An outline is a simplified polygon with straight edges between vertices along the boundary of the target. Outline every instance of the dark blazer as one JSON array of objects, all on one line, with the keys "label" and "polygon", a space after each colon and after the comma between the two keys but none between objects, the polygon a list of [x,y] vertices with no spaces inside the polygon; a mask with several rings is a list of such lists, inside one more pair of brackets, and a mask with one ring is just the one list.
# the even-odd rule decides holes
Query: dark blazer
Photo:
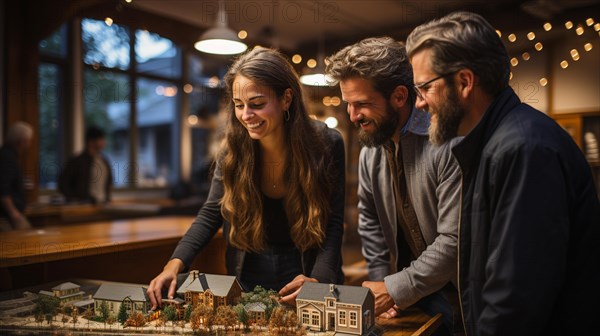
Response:
[{"label": "dark blazer", "polygon": [[461,221],[459,229],[459,287],[468,335],[591,335],[597,332],[597,323],[598,285],[600,281],[600,244],[596,241],[600,235],[600,206],[588,163],[570,136],[548,116],[521,102],[511,88],[506,88],[492,103],[476,127],[453,149],[463,173]]},{"label": "dark blazer", "polygon": [[102,157],[108,172],[108,177],[106,181],[105,188],[106,200],[96,200],[90,193],[90,182],[93,174],[95,174],[93,167],[94,159],[86,150],[83,153],[71,158],[67,163],[61,173],[59,179],[59,191],[65,196],[68,201],[80,201],[96,203],[99,202],[110,201],[111,197],[111,190],[113,179],[111,167],[107,159],[103,155]]}]

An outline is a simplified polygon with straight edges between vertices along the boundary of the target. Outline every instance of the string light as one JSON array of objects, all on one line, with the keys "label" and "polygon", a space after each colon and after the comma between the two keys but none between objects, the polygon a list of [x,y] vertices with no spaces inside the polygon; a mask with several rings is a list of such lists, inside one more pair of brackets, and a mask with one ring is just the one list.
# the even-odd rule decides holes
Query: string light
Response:
[{"label": "string light", "polygon": [[247,38],[248,34],[247,31],[244,30],[240,30],[238,33],[238,38],[243,39]]},{"label": "string light", "polygon": [[292,56],[292,61],[294,64],[298,64],[301,63],[302,59],[301,55],[297,54],[296,54]]},{"label": "string light", "polygon": [[310,68],[315,68],[317,64],[317,61],[316,60],[311,58],[307,62],[307,66]]},{"label": "string light", "polygon": [[530,54],[528,52],[524,52],[522,55],[523,60],[528,61],[530,58]]},{"label": "string light", "polygon": [[541,42],[537,42],[534,46],[537,51],[541,51],[543,48],[543,44]]},{"label": "string light", "polygon": [[578,35],[582,35],[584,33],[584,29],[580,24],[576,29],[576,34]]},{"label": "string light", "polygon": [[544,87],[548,84],[548,80],[546,78],[542,77],[539,81],[540,85]]},{"label": "string light", "polygon": [[573,25],[573,22],[571,21],[566,21],[565,24],[565,28],[568,30],[572,29]]},{"label": "string light", "polygon": [[552,28],[552,27],[551,23],[547,22],[543,25],[544,30],[546,31],[550,31]]},{"label": "string light", "polygon": [[516,67],[518,64],[519,63],[517,58],[512,58],[511,61],[510,61],[513,67]]},{"label": "string light", "polygon": [[196,125],[198,122],[198,117],[195,115],[192,114],[188,116],[187,120],[189,125]]},{"label": "string light", "polygon": [[600,32],[600,23],[596,23],[595,25],[594,23],[594,30],[598,32],[599,30]]},{"label": "string light", "polygon": [[497,35],[500,37],[502,37],[502,34],[500,30],[496,30]]},{"label": "string light", "polygon": [[335,106],[339,106],[341,104],[341,100],[340,97],[334,96],[332,97],[331,98],[331,105]]},{"label": "string light", "polygon": [[584,49],[586,52],[590,52],[588,51],[592,50],[593,47],[591,43],[587,43],[584,45]]},{"label": "string light", "polygon": [[188,94],[192,92],[193,90],[193,86],[190,84],[185,84],[183,88],[184,92]]},{"label": "string light", "polygon": [[508,40],[511,42],[515,42],[517,38],[516,35],[511,33],[512,34],[508,35]]},{"label": "string light", "polygon": [[595,23],[594,22],[593,18],[590,18],[586,19],[586,22],[587,26],[591,26]]},{"label": "string light", "polygon": [[527,37],[530,41],[535,39],[536,36],[534,32],[529,32],[527,35]]},{"label": "string light", "polygon": [[112,26],[113,22],[113,19],[109,17],[106,17],[104,21],[107,26]]},{"label": "string light", "polygon": [[561,68],[566,69],[569,65],[567,61],[565,60],[561,61],[560,64]]}]

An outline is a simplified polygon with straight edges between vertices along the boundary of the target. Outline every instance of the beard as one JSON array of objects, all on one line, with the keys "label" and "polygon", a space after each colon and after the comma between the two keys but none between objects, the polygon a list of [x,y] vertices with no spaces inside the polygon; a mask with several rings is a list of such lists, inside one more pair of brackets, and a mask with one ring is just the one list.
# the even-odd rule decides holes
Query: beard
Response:
[{"label": "beard", "polygon": [[360,122],[353,123],[359,130],[358,139],[360,146],[373,147],[382,145],[391,139],[397,129],[399,121],[399,112],[395,111],[389,102],[386,103],[386,115],[384,119],[380,120],[369,119],[363,118],[363,120],[372,122],[375,127],[375,132],[369,133],[360,128]]},{"label": "beard", "polygon": [[453,85],[448,87],[448,92],[444,100],[437,109],[430,109],[432,117],[435,116],[436,120],[431,122],[429,128],[429,141],[435,145],[442,145],[458,135],[458,127],[465,114],[465,110],[460,106],[457,93]]}]

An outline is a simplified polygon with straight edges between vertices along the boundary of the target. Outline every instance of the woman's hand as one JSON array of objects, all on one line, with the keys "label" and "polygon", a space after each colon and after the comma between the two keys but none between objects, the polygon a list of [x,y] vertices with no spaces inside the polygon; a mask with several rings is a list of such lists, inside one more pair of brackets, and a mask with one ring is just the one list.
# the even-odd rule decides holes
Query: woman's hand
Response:
[{"label": "woman's hand", "polygon": [[184,267],[183,262],[179,259],[172,259],[166,265],[161,273],[150,282],[147,292],[149,298],[152,306],[151,310],[155,310],[157,307],[162,306],[162,289],[168,286],[168,298],[173,299],[175,295],[177,280],[177,275]]},{"label": "woman's hand", "polygon": [[307,277],[301,274],[296,276],[292,281],[285,286],[279,291],[279,295],[282,296],[279,301],[280,303],[284,303],[296,306],[295,300],[300,291],[302,285],[306,282],[318,282],[317,279]]}]

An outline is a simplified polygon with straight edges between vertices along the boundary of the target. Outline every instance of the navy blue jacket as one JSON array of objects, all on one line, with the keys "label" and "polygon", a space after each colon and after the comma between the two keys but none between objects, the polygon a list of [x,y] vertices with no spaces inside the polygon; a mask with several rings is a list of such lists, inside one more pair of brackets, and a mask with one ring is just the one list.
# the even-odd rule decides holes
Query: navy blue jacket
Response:
[{"label": "navy blue jacket", "polygon": [[521,102],[511,88],[506,88],[492,103],[477,126],[453,150],[463,173],[463,183],[461,217],[459,232],[459,290],[468,335],[590,335],[597,331],[597,306],[599,302],[600,264],[600,206],[589,166],[580,150],[569,135],[548,116]]}]

